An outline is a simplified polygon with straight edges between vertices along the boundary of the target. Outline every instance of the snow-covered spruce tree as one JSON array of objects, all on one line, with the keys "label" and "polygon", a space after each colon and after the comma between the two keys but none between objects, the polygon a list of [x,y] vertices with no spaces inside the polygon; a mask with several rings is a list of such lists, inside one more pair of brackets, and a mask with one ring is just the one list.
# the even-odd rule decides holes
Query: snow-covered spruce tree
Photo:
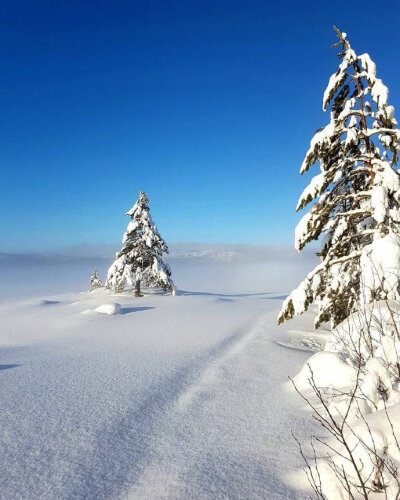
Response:
[{"label": "snow-covered spruce tree", "polygon": [[318,254],[322,261],[291,294],[284,302],[278,318],[279,323],[305,311],[312,302],[317,306],[316,327],[328,320],[333,328],[357,309],[357,305],[380,299],[400,299],[399,287],[400,279],[400,189],[399,174],[394,168],[398,160],[400,132],[396,127],[393,106],[387,105],[388,89],[376,75],[376,65],[367,54],[357,55],[351,47],[346,35],[335,28],[339,40],[333,47],[340,47],[339,57],[341,62],[337,71],[331,77],[323,97],[323,110],[330,108],[330,122],[314,135],[300,170],[303,175],[314,163],[319,162],[320,173],[314,177],[299,199],[297,210],[301,209],[314,200],[315,202],[299,223],[295,232],[295,246],[299,251],[309,242],[323,237],[321,250]]},{"label": "snow-covered spruce tree", "polygon": [[102,281],[96,269],[95,269],[91,275],[90,278],[90,291],[94,290],[95,289],[100,288],[103,286]]},{"label": "snow-covered spruce tree", "polygon": [[138,200],[126,214],[131,220],[122,239],[123,247],[116,255],[114,262],[109,268],[105,287],[121,294],[126,285],[131,286],[135,285],[135,296],[141,296],[141,285],[148,287],[159,287],[168,292],[175,295],[175,288],[172,280],[170,267],[162,257],[163,253],[168,253],[168,248],[158,231],[152,220],[148,203],[148,198],[145,192],[141,191]]}]

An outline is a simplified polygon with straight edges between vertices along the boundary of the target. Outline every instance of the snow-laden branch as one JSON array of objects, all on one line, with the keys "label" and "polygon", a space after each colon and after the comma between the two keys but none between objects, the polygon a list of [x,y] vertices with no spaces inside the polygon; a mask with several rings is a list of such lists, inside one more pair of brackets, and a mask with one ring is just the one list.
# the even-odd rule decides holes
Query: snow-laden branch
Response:
[{"label": "snow-laden branch", "polygon": [[[289,318],[305,310],[312,301],[318,306],[317,323],[329,320],[335,325],[353,311],[362,290],[363,269],[360,264],[363,248],[384,237],[390,232],[400,231],[400,174],[394,169],[400,149],[400,132],[396,127],[393,106],[387,105],[388,89],[376,75],[376,66],[368,54],[357,55],[344,35],[338,31],[341,62],[337,71],[331,76],[323,98],[323,106],[325,110],[330,106],[330,122],[314,134],[299,172],[304,173],[313,165],[319,161],[320,172],[313,177],[299,198],[296,210],[300,210],[315,200],[307,213],[303,215],[295,230],[295,247],[299,251],[309,242],[324,236],[320,257],[323,263],[323,267],[317,267],[314,274],[308,276],[296,290],[294,299],[289,296],[280,315],[280,320]],[[373,293],[377,296],[383,292],[377,288]]]}]

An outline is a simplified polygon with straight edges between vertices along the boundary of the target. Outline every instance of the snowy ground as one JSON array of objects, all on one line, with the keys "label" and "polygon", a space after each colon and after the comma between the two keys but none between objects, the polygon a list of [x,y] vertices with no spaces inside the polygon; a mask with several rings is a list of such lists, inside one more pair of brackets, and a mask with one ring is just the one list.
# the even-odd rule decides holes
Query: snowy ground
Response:
[{"label": "snowy ground", "polygon": [[[314,349],[320,345],[322,337],[309,332],[311,325],[310,316],[290,322],[284,329],[276,327],[276,315],[283,298],[312,265],[310,258],[282,251],[266,252],[265,259],[250,252],[225,249],[214,252],[210,250],[177,253],[170,258],[180,296],[168,297],[151,294],[139,299],[128,295],[115,297],[104,292],[80,293],[83,269],[85,282],[94,264],[103,272],[106,262],[96,257],[91,260],[37,259],[25,258],[32,282],[24,286],[24,271],[18,280],[7,255],[0,261],[0,280],[4,284],[0,309],[0,419],[2,442],[0,449],[0,498],[268,498],[306,498],[290,479],[302,463],[290,434],[290,430],[307,442],[314,429],[310,417],[300,410],[299,401],[283,388],[288,376],[296,374]],[[96,312],[98,305],[117,302],[121,305],[120,315],[109,315]],[[65,294],[53,295],[62,285],[63,275]],[[42,294],[46,286],[50,294]]]}]

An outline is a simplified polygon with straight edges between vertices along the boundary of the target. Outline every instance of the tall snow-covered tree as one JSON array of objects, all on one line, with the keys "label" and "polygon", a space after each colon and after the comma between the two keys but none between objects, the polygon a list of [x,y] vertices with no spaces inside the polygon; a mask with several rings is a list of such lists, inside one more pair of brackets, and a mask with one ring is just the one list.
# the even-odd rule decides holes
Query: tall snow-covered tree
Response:
[{"label": "tall snow-covered tree", "polygon": [[301,174],[307,172],[312,165],[319,161],[320,173],[314,177],[301,195],[297,207],[299,211],[314,200],[313,205],[300,221],[295,232],[295,247],[300,251],[309,242],[320,239],[323,243],[319,255],[321,262],[287,298],[284,302],[278,318],[280,323],[304,312],[312,302],[317,306],[316,327],[327,320],[334,327],[361,305],[377,299],[400,299],[400,184],[398,171],[394,169],[398,159],[400,134],[394,115],[394,108],[388,104],[388,89],[376,75],[376,66],[368,54],[357,55],[351,47],[346,35],[335,28],[339,40],[333,47],[340,47],[339,57],[341,61],[338,69],[331,77],[323,97],[323,111],[330,110],[330,121],[325,127],[317,131],[312,140],[300,170]]},{"label": "tall snow-covered tree", "polygon": [[91,275],[90,278],[90,291],[94,290],[95,289],[100,288],[103,286],[102,281],[96,269],[95,269]]},{"label": "tall snow-covered tree", "polygon": [[138,200],[126,214],[131,219],[122,240],[123,247],[116,255],[114,262],[109,268],[105,287],[119,293],[123,291],[126,286],[135,286],[135,296],[141,296],[141,285],[148,287],[159,287],[174,295],[175,289],[171,276],[171,271],[169,266],[162,256],[164,252],[168,253],[167,245],[160,235],[152,220],[148,203],[148,198],[145,192],[141,191]]}]

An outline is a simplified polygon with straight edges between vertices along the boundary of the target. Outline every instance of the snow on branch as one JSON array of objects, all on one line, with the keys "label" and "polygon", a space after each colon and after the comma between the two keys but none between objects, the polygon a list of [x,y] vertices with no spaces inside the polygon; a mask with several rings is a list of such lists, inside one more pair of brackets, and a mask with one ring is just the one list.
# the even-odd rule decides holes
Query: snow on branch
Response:
[{"label": "snow on branch", "polygon": [[[384,241],[388,234],[397,235],[400,230],[400,177],[395,167],[400,149],[400,135],[394,115],[394,107],[387,105],[388,89],[376,75],[376,65],[368,54],[357,55],[351,47],[346,35],[336,29],[339,39],[337,45],[342,50],[339,54],[341,62],[337,71],[331,77],[323,98],[324,111],[330,108],[330,122],[315,133],[300,169],[301,175],[318,161],[320,171],[311,180],[299,198],[296,210],[300,210],[314,202],[298,223],[295,230],[295,249],[300,250],[309,242],[323,238],[322,247],[319,253],[323,266],[311,280],[308,276],[295,292],[295,296],[286,300],[279,318],[287,319],[304,311],[312,301],[317,305],[317,325],[322,321],[330,320],[333,326],[353,312],[363,292],[362,284],[366,267],[359,264],[364,249],[380,240]],[[386,296],[379,286],[371,291],[371,297]],[[378,259],[378,255],[376,251],[369,254]],[[400,288],[400,272],[398,284]]]},{"label": "snow on branch", "polygon": [[160,235],[151,217],[146,193],[141,190],[138,200],[126,214],[131,219],[122,238],[123,247],[117,254],[114,262],[109,269],[105,287],[118,293],[123,291],[125,287],[136,285],[136,295],[140,295],[140,284],[149,287],[159,287],[175,295],[175,287],[172,280],[170,267],[161,255],[168,252],[167,245]]}]

